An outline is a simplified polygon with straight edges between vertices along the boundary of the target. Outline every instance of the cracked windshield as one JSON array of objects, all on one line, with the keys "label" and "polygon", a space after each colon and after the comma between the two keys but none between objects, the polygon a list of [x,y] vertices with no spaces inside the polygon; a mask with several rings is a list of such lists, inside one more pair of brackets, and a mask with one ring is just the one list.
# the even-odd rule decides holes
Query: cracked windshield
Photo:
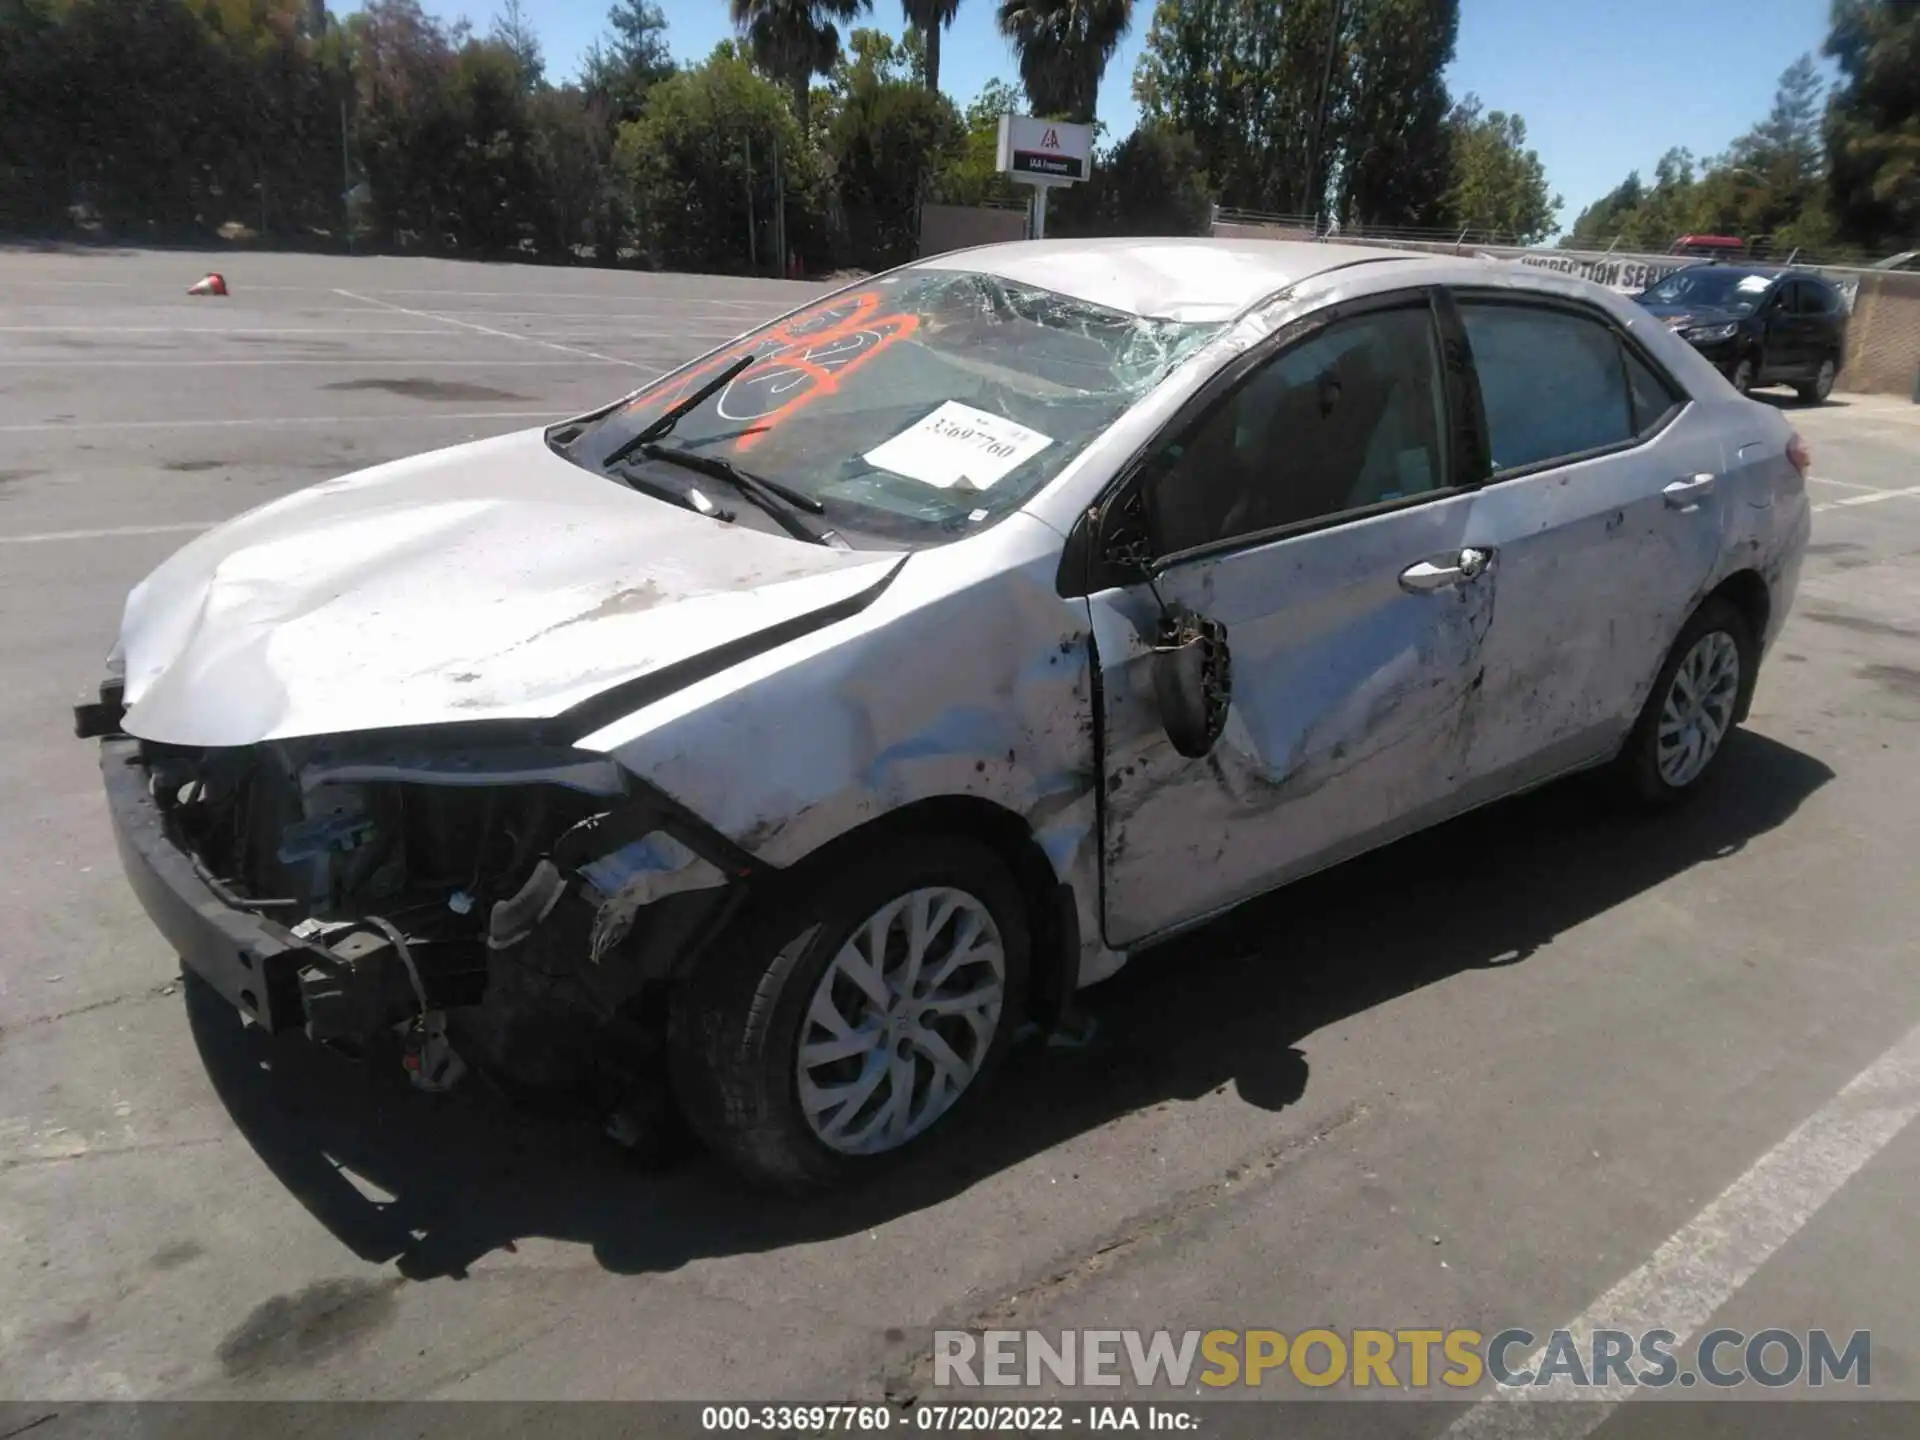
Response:
[{"label": "cracked windshield", "polygon": [[604,463],[644,429],[748,356],[752,364],[675,422],[663,445],[720,458],[815,501],[837,531],[890,544],[932,545],[978,529],[1012,510],[1055,475],[1188,354],[1220,330],[1220,322],[1176,322],[1136,316],[985,274],[941,271],[879,279],[748,337],[641,395],[599,426],[581,463]]}]

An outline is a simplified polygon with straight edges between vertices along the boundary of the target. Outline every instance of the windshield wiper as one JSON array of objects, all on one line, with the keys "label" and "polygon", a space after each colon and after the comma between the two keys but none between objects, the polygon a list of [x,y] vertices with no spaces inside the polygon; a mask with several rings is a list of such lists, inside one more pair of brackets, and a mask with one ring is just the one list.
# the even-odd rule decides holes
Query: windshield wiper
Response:
[{"label": "windshield wiper", "polygon": [[679,420],[729,384],[754,363],[756,356],[749,354],[739,358],[704,385],[672,406],[605,457],[603,465],[610,467],[671,432]]},{"label": "windshield wiper", "polygon": [[757,475],[725,459],[648,441],[637,448],[644,457],[725,481],[781,523],[792,534],[813,543],[832,546],[845,544],[834,531],[815,528],[802,516],[825,514],[825,505],[816,498],[780,482]]},{"label": "windshield wiper", "polygon": [[723,522],[732,522],[736,517],[734,512],[716,505],[702,492],[690,486],[682,488],[659,484],[645,479],[629,470],[623,469],[618,473],[621,481],[637,492],[696,512]]}]

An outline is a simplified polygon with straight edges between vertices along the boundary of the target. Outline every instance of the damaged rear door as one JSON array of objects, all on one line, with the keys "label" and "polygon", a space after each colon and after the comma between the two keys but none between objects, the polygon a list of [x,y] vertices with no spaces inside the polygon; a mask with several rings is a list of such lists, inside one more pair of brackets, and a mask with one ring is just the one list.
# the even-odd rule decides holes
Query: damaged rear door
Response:
[{"label": "damaged rear door", "polygon": [[[1229,369],[1098,512],[1089,596],[1100,681],[1105,937],[1112,946],[1136,944],[1418,826],[1449,809],[1463,759],[1463,720],[1493,608],[1497,556],[1467,544],[1471,495],[1455,478],[1474,472],[1472,427],[1454,423],[1463,403],[1464,356],[1442,347],[1429,294],[1412,291],[1319,313]],[[1203,747],[1174,722],[1166,668],[1168,620],[1223,642],[1225,710]]]},{"label": "damaged rear door", "polygon": [[1465,289],[1451,292],[1462,341],[1471,354],[1489,442],[1489,481],[1477,495],[1468,542],[1500,555],[1501,608],[1485,645],[1484,676],[1469,727],[1465,775],[1475,799],[1490,799],[1603,757],[1619,748],[1671,644],[1713,576],[1722,556],[1728,500],[1724,450],[1713,417],[1689,410],[1687,392],[1598,307],[1554,296]]}]

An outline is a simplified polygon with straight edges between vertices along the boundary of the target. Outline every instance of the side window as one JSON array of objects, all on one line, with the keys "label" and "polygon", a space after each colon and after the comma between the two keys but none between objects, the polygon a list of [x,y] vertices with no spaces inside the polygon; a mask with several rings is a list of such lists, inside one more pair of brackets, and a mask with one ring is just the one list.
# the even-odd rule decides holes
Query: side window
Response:
[{"label": "side window", "polygon": [[1839,292],[1828,285],[1816,282],[1804,284],[1803,290],[1809,301],[1804,307],[1810,313],[1825,315],[1837,314],[1843,309]]},{"label": "side window", "polygon": [[1335,322],[1273,358],[1214,406],[1158,459],[1146,482],[1147,511],[1157,553],[1165,554],[1325,517],[1443,487],[1446,483],[1444,396],[1432,311],[1425,303]]},{"label": "side window", "polygon": [[1811,287],[1799,282],[1789,282],[1783,289],[1782,312],[1791,315],[1810,315],[1818,313],[1819,307],[1817,297]]},{"label": "side window", "polygon": [[1656,372],[1630,348],[1622,345],[1632,408],[1634,434],[1643,436],[1663,421],[1684,402],[1684,397],[1663,377]]},{"label": "side window", "polygon": [[1640,432],[1616,332],[1603,323],[1564,311],[1520,304],[1468,300],[1460,305],[1481,389],[1495,474],[1629,441]]}]

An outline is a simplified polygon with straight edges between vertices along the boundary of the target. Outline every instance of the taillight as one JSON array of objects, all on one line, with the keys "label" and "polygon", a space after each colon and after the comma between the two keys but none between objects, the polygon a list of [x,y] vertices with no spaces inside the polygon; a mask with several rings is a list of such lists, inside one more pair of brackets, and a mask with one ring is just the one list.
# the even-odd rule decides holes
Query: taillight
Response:
[{"label": "taillight", "polygon": [[1793,433],[1790,438],[1786,448],[1787,457],[1804,482],[1809,477],[1812,463],[1810,449],[1805,441],[1798,433]]}]

